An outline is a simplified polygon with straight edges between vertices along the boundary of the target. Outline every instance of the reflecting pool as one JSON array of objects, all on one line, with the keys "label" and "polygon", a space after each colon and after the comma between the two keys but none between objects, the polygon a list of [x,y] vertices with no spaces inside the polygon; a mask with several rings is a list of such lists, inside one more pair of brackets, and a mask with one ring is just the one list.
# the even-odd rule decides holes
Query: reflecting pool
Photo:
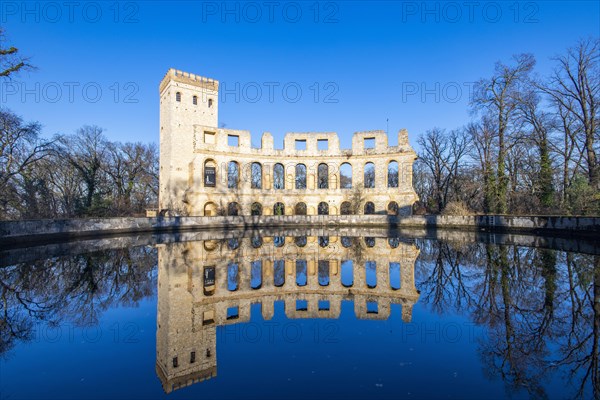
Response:
[{"label": "reflecting pool", "polygon": [[202,398],[269,398],[273,399],[338,398],[598,398],[600,394],[599,350],[600,328],[600,245],[596,241],[466,232],[427,232],[340,228],[206,232],[120,237],[0,249],[0,398],[20,399],[149,398],[181,399]]}]

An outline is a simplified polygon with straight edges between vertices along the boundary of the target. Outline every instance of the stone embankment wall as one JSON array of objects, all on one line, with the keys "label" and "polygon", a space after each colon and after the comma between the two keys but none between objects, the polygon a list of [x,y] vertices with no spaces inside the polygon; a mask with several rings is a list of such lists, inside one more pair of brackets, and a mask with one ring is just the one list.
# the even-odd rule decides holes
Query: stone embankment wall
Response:
[{"label": "stone embankment wall", "polygon": [[346,226],[385,227],[389,229],[406,228],[486,230],[500,232],[522,232],[538,234],[562,233],[600,237],[600,217],[548,217],[534,216],[520,217],[498,216],[421,216],[397,217],[382,215],[323,215],[319,216],[240,216],[194,217],[118,218],[51,220],[0,221],[0,243],[12,243],[27,240],[66,239],[70,238],[141,232],[164,232],[186,230],[218,230],[239,228],[268,227],[327,227]]}]

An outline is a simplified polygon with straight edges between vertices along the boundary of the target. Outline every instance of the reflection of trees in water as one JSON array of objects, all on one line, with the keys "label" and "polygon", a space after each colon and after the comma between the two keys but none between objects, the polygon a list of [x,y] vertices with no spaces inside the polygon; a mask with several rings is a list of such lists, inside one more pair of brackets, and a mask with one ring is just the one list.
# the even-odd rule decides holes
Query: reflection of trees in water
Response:
[{"label": "reflection of trees in water", "polygon": [[0,355],[4,354],[20,341],[27,341],[33,338],[35,326],[41,322],[56,325],[63,323],[70,323],[79,326],[90,326],[96,324],[104,311],[117,305],[134,306],[141,300],[153,294],[156,286],[155,282],[156,250],[144,247],[111,250],[47,259],[0,268]]},{"label": "reflection of trees in water", "polygon": [[[441,313],[451,309],[456,310],[461,310],[472,307],[475,300],[467,286],[476,283],[478,271],[483,267],[479,256],[480,244],[463,244],[453,246],[446,242],[423,241],[418,244],[421,249],[421,254],[417,261],[417,267],[424,262],[431,265],[432,269],[421,283],[421,296],[420,301],[431,304],[436,312]],[[415,273],[419,273],[418,267]]]},{"label": "reflection of trees in water", "polygon": [[[475,323],[486,327],[488,334],[479,340],[479,351],[491,377],[501,377],[513,391],[526,389],[532,397],[546,397],[543,384],[557,372],[567,371],[575,386],[575,395],[581,398],[600,397],[599,356],[600,314],[600,256],[561,252],[552,250],[478,243],[457,243],[440,241],[416,240],[421,252],[416,264],[415,275],[421,294],[420,301],[429,305],[438,313],[459,312],[468,313]],[[120,305],[135,305],[142,299],[153,294],[156,286],[155,274],[156,254],[154,249],[138,247],[129,249],[109,250],[24,263],[0,269],[0,355],[4,354],[19,341],[32,339],[34,328],[40,321],[51,324],[70,323],[82,326],[96,324],[103,310]],[[351,250],[355,266],[365,265],[364,249],[368,240],[352,237],[341,237],[341,246]],[[283,260],[275,260],[273,264],[274,285],[279,287],[285,283],[285,265]],[[232,255],[243,256],[241,243],[238,238],[221,242]],[[306,262],[302,260],[294,266],[301,285],[306,283]],[[252,264],[256,288],[262,284],[262,266],[257,262]],[[319,282],[324,285],[328,274],[325,263],[318,263]],[[237,268],[231,271],[231,282],[238,282],[240,272]],[[283,246],[286,237],[280,236],[274,239],[274,246]],[[252,246],[260,246],[264,240],[257,236],[252,238]],[[352,268],[352,264],[342,264],[342,272]],[[304,237],[295,241],[298,245],[307,243]],[[393,248],[397,241],[388,240]]]},{"label": "reflection of trees in water", "polygon": [[480,342],[480,353],[491,377],[500,376],[510,389],[515,391],[525,389],[533,397],[547,397],[543,384],[559,368],[568,372],[578,398],[600,397],[599,359],[598,352],[600,328],[600,257],[543,249],[478,243],[456,244],[446,242],[420,241],[421,254],[416,264],[416,276],[421,295],[420,301],[429,304],[438,313],[457,311],[470,314],[475,323],[486,326],[488,333]]},{"label": "reflection of trees in water", "polygon": [[585,380],[590,380],[593,386],[593,392],[596,398],[600,397],[600,376],[599,353],[600,329],[600,256],[590,256],[573,254],[566,258],[565,262],[568,267],[566,277],[569,283],[568,291],[564,297],[569,296],[570,309],[564,316],[566,328],[559,337],[562,345],[562,356],[556,363],[568,365],[572,368],[572,376],[580,369],[585,372],[585,379],[580,385],[578,394],[583,395],[584,391]]}]

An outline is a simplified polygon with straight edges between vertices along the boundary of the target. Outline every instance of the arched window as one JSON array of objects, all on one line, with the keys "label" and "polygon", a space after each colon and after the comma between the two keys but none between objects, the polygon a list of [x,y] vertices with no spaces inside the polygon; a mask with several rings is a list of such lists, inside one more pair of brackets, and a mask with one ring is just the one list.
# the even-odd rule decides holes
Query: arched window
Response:
[{"label": "arched window", "polygon": [[341,264],[341,282],[344,287],[351,287],[353,284],[353,261],[351,260],[344,260]]},{"label": "arched window", "polygon": [[231,250],[235,250],[240,247],[240,242],[239,238],[229,238],[227,242],[227,247]]},{"label": "arched window", "polygon": [[273,238],[273,242],[275,247],[280,247],[284,246],[285,242],[285,236],[274,236]]},{"label": "arched window", "polygon": [[296,236],[294,240],[296,245],[299,247],[303,247],[306,246],[307,242],[307,237],[305,236]]},{"label": "arched window", "polygon": [[279,287],[283,286],[285,283],[285,265],[284,260],[275,260],[273,264],[273,274],[274,286]]},{"label": "arched window", "polygon": [[317,175],[318,185],[319,190],[320,189],[328,189],[329,185],[329,172],[328,165],[324,163],[322,163],[318,165]]},{"label": "arched window", "polygon": [[364,206],[364,214],[367,215],[375,214],[375,206],[373,202],[366,202]]},{"label": "arched window", "polygon": [[240,207],[238,203],[236,202],[232,202],[228,204],[227,211],[227,215],[230,216],[238,216],[240,212]]},{"label": "arched window", "polygon": [[252,236],[251,240],[251,244],[253,248],[259,248],[262,246],[263,242],[263,240],[261,236]]},{"label": "arched window", "polygon": [[215,161],[211,159],[209,159],[204,161],[204,186],[207,187],[215,187],[216,185],[217,180],[216,165]]},{"label": "arched window", "polygon": [[284,189],[285,187],[285,172],[284,167],[282,164],[278,163],[274,165],[273,172],[273,188],[276,189]]},{"label": "arched window", "polygon": [[395,161],[391,161],[388,165],[388,187],[391,188],[398,188],[399,176],[399,172],[398,163]]},{"label": "arched window", "polygon": [[295,215],[307,215],[307,207],[305,203],[304,202],[300,202],[295,205]]},{"label": "arched window", "polygon": [[205,204],[204,209],[204,216],[217,216],[218,214],[218,209],[216,204],[212,202],[209,202]]},{"label": "arched window", "polygon": [[346,236],[342,236],[341,239],[341,243],[344,248],[348,248],[352,246],[354,241],[352,237]]},{"label": "arched window", "polygon": [[351,215],[353,214],[352,207],[351,203],[347,201],[343,201],[340,208],[340,214],[343,215]]},{"label": "arched window", "polygon": [[296,282],[297,286],[305,286],[307,283],[307,264],[306,260],[297,260],[296,263]]},{"label": "arched window", "polygon": [[193,105],[197,105],[197,103],[198,97],[195,95],[192,97]]},{"label": "arched window", "polygon": [[260,289],[262,285],[262,262],[263,261],[260,260],[256,261],[252,261],[251,264],[250,279],[251,289]]},{"label": "arched window", "polygon": [[375,246],[376,242],[376,239],[373,237],[364,237],[364,241],[367,247],[371,248]]},{"label": "arched window", "polygon": [[352,187],[352,168],[351,164],[347,163],[343,163],[340,167],[340,188],[343,189],[351,189]]},{"label": "arched window", "polygon": [[401,289],[401,272],[400,263],[396,262],[389,262],[389,280],[390,286],[393,290],[397,290]]},{"label": "arched window", "polygon": [[388,239],[388,243],[391,248],[396,248],[399,246],[400,242],[400,238],[398,237],[391,237]]},{"label": "arched window", "polygon": [[262,206],[260,203],[254,202],[251,206],[251,215],[254,216],[258,216],[262,215]]},{"label": "arched window", "polygon": [[320,202],[318,205],[318,215],[329,215],[329,207],[328,203],[324,202]]},{"label": "arched window", "polygon": [[368,288],[375,288],[377,285],[376,265],[376,261],[366,261],[365,266],[365,280]]},{"label": "arched window", "polygon": [[306,189],[307,183],[306,166],[303,164],[297,164],[295,168],[295,188],[298,189]]},{"label": "arched window", "polygon": [[365,164],[364,171],[364,188],[375,188],[375,167],[373,163],[369,162]]},{"label": "arched window", "polygon": [[236,263],[229,263],[227,269],[227,287],[229,291],[235,291],[238,289],[239,283],[239,265]]},{"label": "arched window", "polygon": [[320,247],[327,247],[329,244],[329,236],[318,236],[318,242]]},{"label": "arched window", "polygon": [[213,104],[213,99],[208,99],[208,107],[211,108]]},{"label": "arched window", "polygon": [[276,202],[273,208],[273,214],[279,216],[285,215],[285,206],[283,203],[279,202]]},{"label": "arched window", "polygon": [[394,201],[393,201],[389,203],[387,207],[387,214],[390,215],[398,215],[399,208],[398,204]]},{"label": "arched window", "polygon": [[236,189],[238,188],[239,178],[239,164],[235,161],[230,161],[228,165],[228,188],[231,189]]},{"label": "arched window", "polygon": [[251,165],[251,188],[254,189],[261,189],[262,187],[262,166],[261,164],[257,162],[253,162]]},{"label": "arched window", "polygon": [[181,92],[176,92],[176,100],[177,102],[181,102]]},{"label": "arched window", "polygon": [[319,260],[318,263],[318,281],[320,286],[328,286],[330,282],[330,265],[329,260]]}]

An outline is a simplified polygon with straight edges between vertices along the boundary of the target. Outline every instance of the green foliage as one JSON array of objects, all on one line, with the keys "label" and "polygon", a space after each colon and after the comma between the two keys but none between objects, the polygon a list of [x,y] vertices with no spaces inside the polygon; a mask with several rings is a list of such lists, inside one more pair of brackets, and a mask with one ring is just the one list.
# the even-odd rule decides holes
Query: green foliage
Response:
[{"label": "green foliage", "polygon": [[587,177],[580,174],[575,176],[570,185],[566,190],[567,198],[567,209],[571,214],[578,215],[596,215],[600,214],[600,192],[589,185]]}]

